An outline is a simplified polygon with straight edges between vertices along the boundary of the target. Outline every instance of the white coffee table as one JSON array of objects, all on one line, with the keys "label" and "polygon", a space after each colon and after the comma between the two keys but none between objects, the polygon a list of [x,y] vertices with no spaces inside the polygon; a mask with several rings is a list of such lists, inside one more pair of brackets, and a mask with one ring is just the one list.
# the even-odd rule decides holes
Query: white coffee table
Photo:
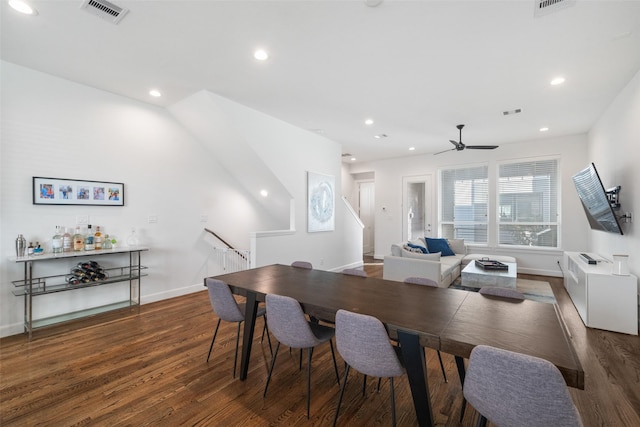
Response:
[{"label": "white coffee table", "polygon": [[495,270],[485,270],[475,265],[474,261],[468,263],[466,267],[462,271],[461,275],[462,283],[461,281],[462,286],[479,288],[492,286],[497,287],[516,288],[517,274],[517,263],[503,263],[508,266],[508,270],[497,271]]}]

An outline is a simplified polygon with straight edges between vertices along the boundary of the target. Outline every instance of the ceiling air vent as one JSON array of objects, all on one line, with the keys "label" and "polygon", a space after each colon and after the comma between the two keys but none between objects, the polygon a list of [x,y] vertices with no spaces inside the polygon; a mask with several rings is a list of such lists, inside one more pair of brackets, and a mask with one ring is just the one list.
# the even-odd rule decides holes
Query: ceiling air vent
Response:
[{"label": "ceiling air vent", "polygon": [[118,24],[129,10],[115,5],[105,0],[84,0],[80,7],[91,13],[114,24]]},{"label": "ceiling air vent", "polygon": [[534,17],[546,15],[567,7],[574,6],[577,0],[534,0],[535,9],[534,10]]}]

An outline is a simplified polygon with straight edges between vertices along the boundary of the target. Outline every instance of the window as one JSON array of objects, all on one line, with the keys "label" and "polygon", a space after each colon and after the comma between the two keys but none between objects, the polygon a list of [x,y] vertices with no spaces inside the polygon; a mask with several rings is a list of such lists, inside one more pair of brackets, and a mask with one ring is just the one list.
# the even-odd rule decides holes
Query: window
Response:
[{"label": "window", "polygon": [[558,247],[559,226],[558,221],[558,163],[557,159],[504,164],[499,166],[498,196],[499,202],[498,213],[499,245],[505,245],[532,246],[537,247]]},{"label": "window", "polygon": [[439,223],[440,231],[439,236],[447,238],[461,238],[470,243],[487,243],[488,197],[488,166],[479,166],[477,167],[441,170],[440,175],[440,219]]}]

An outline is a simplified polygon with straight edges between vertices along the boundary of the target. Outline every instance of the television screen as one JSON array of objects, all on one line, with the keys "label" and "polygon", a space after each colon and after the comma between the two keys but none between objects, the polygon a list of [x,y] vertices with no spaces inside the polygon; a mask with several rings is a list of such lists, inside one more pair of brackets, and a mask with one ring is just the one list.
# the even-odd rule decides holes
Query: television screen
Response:
[{"label": "television screen", "polygon": [[607,197],[607,194],[601,181],[594,164],[592,162],[591,165],[573,176],[573,180],[579,197],[581,201],[589,222],[591,229],[610,232],[623,235],[623,233],[616,215]]}]

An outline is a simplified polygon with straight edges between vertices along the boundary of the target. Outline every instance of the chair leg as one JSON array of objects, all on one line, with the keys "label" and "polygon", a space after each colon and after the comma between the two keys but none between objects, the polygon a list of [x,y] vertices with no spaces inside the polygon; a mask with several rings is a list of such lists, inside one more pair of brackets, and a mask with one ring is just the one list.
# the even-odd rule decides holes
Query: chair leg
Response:
[{"label": "chair leg", "polygon": [[437,350],[437,354],[441,368],[443,375],[445,384],[446,383],[448,383],[448,382],[445,370],[442,359],[441,354],[439,350]]},{"label": "chair leg", "polygon": [[349,365],[345,363],[345,373],[342,384],[339,396],[339,399],[334,418],[333,426],[335,427],[337,422],[339,412],[341,404],[343,397],[344,391],[346,387],[347,379],[349,372],[350,367]]},{"label": "chair leg", "polygon": [[[455,360],[462,388],[464,389],[464,383],[466,371],[465,370],[464,361],[463,357],[455,356]],[[461,409],[460,420],[461,424],[465,414],[467,403],[466,399],[463,394],[463,400]]]},{"label": "chair leg", "polygon": [[366,389],[367,375],[363,375],[363,382],[362,395],[364,398],[366,391]]},{"label": "chair leg", "polygon": [[239,342],[240,332],[241,322],[238,322],[237,331],[236,341],[234,358],[233,377],[234,379],[235,377],[237,363],[237,359]]},{"label": "chair leg", "polygon": [[308,351],[308,359],[307,380],[307,419],[309,419],[310,409],[310,400],[311,386],[310,388],[311,380],[311,364],[313,351],[314,347],[310,347],[307,351]]},{"label": "chair leg", "polygon": [[211,354],[212,350],[217,334],[221,319],[218,319],[218,320],[213,337],[208,354],[206,362],[208,362]]},{"label": "chair leg", "polygon": [[303,350],[305,349],[301,348],[300,347],[299,364],[299,368],[300,372],[302,368],[302,364]]},{"label": "chair leg", "polygon": [[267,390],[270,382],[271,377],[275,363],[278,351],[280,346],[280,342],[278,342],[274,353],[272,359],[271,365],[269,371],[267,380],[265,385],[265,389],[263,393],[263,397],[266,397]]},{"label": "chair leg", "polygon": [[396,425],[396,418],[395,403],[394,382],[394,378],[390,377],[391,402],[392,418],[392,425],[395,427]]},{"label": "chair leg", "polygon": [[381,376],[378,380],[377,389],[378,394],[380,392],[381,380]]},{"label": "chair leg", "polygon": [[486,427],[487,423],[487,418],[485,417],[481,414],[479,414],[477,423],[477,427]]},{"label": "chair leg", "polygon": [[332,355],[333,363],[336,376],[338,385],[340,385],[340,381],[339,376],[335,355],[334,349],[331,338],[329,341],[329,342]]},{"label": "chair leg", "polygon": [[266,316],[265,314],[264,320],[263,333],[262,331],[261,343],[262,343],[265,332],[266,332],[267,337],[270,350],[270,353],[273,357],[273,351],[267,324]]}]

